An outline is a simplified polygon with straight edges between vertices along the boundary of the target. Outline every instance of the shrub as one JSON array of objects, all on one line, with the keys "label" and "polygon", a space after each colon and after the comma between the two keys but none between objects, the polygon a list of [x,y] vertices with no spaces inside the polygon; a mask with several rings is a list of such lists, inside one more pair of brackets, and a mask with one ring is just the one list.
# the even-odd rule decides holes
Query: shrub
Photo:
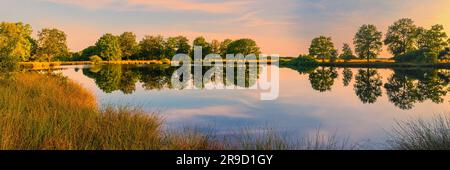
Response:
[{"label": "shrub", "polygon": [[425,50],[415,50],[417,51],[413,51],[394,57],[394,60],[397,62],[402,62],[421,63],[436,63],[437,61],[438,54],[434,52],[432,52]]},{"label": "shrub", "polygon": [[103,61],[102,58],[96,55],[89,57],[89,59],[90,61],[95,63],[99,63]]},{"label": "shrub", "polygon": [[288,65],[295,66],[317,66],[318,64],[318,63],[313,57],[305,55],[306,56],[299,56],[298,58],[291,60],[288,64]]}]

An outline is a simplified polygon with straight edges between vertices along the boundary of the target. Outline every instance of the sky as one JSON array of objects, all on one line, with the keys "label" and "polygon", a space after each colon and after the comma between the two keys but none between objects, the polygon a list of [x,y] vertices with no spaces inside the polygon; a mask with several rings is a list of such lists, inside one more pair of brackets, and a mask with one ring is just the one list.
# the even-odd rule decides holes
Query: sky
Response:
[{"label": "sky", "polygon": [[[307,0],[94,0],[0,0],[0,21],[11,22],[24,22],[32,25],[35,37],[39,29],[46,28],[57,28],[65,31],[68,36],[68,46],[73,51],[78,51],[94,44],[99,37],[105,33],[119,34],[125,31],[133,31],[140,39],[146,35],[153,35],[174,36],[183,35],[192,40],[198,36],[203,36],[210,41],[214,39],[221,40],[228,38],[234,39],[245,38],[255,39],[264,54],[278,54],[282,56],[296,56],[307,53],[311,39],[320,35],[331,36],[336,47],[340,50],[343,43],[353,43],[352,39],[358,28],[364,24],[374,24],[384,34],[390,24],[399,19],[407,17],[413,19],[418,26],[429,27],[435,24],[442,24],[450,35],[450,1],[446,0]],[[391,57],[385,48],[380,57]]]}]

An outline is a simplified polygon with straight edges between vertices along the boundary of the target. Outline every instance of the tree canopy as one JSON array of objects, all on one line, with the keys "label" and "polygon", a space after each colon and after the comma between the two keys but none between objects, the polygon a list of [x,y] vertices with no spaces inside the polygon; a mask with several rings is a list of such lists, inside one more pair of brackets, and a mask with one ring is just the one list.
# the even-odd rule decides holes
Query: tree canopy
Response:
[{"label": "tree canopy", "polygon": [[325,60],[325,59],[329,59],[333,57],[334,56],[336,51],[333,43],[331,37],[319,36],[321,37],[319,37],[313,39],[309,48],[309,55],[314,57],[318,59],[322,59],[322,62],[326,61]]},{"label": "tree canopy", "polygon": [[254,40],[250,39],[238,39],[228,44],[227,51],[226,49],[227,54],[242,54],[245,56],[250,54],[254,54],[257,56],[261,53],[259,48]]},{"label": "tree canopy", "polygon": [[139,43],[140,53],[141,54],[139,54],[142,59],[152,60],[159,59],[163,59],[165,58],[164,53],[164,48],[165,42],[163,37],[159,35],[157,36],[145,36],[143,40]]},{"label": "tree canopy", "polygon": [[108,61],[112,61],[121,60],[122,56],[122,53],[119,38],[112,34],[108,33],[104,35],[97,41],[96,46],[97,49],[99,54],[102,59]]},{"label": "tree canopy", "polygon": [[126,59],[130,59],[133,55],[135,55],[138,49],[138,46],[135,33],[129,32],[124,32],[119,36],[120,46],[122,53],[123,59],[128,60]]},{"label": "tree canopy", "polygon": [[57,29],[53,29],[45,28],[38,32],[37,53],[37,55],[44,58],[48,61],[52,61],[55,57],[57,58],[68,57],[69,53],[69,51],[67,45],[67,35],[62,31]]},{"label": "tree canopy", "polygon": [[395,22],[393,25],[389,26],[384,43],[388,46],[388,50],[395,56],[397,56],[415,50],[416,48],[417,26],[415,25],[413,20],[408,18],[404,18]]},{"label": "tree canopy", "polygon": [[346,61],[356,58],[356,56],[354,55],[352,50],[349,44],[345,43],[344,42],[341,55],[338,57],[345,60]]},{"label": "tree canopy", "polygon": [[354,38],[355,50],[358,55],[361,59],[367,59],[367,61],[371,61],[369,60],[377,57],[382,50],[382,41],[381,43],[382,34],[381,32],[377,30],[376,26],[372,25],[362,25],[356,34]]}]

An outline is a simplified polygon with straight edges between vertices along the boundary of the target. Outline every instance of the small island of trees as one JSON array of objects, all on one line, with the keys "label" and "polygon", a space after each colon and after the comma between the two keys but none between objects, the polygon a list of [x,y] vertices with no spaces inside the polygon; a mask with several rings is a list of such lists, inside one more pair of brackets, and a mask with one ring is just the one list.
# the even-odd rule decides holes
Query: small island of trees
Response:
[{"label": "small island of trees", "polygon": [[[333,63],[339,60],[341,62],[348,62],[355,59],[364,60],[368,63],[377,58],[382,51],[383,45],[387,46],[388,51],[393,55],[392,59],[396,63],[409,63],[424,64],[447,63],[450,58],[450,39],[444,31],[443,25],[433,25],[429,29],[415,25],[414,20],[407,18],[403,18],[392,24],[388,29],[383,40],[383,33],[377,29],[376,25],[362,25],[354,36],[353,41],[355,51],[355,55],[352,49],[348,43],[344,43],[341,55],[335,47],[331,37],[323,36],[319,36],[313,39],[310,46],[308,55],[302,55],[297,59],[303,62],[295,61],[291,61],[295,64],[301,64],[311,65],[311,62],[315,60],[322,63]],[[307,60],[310,62],[305,62]]]}]

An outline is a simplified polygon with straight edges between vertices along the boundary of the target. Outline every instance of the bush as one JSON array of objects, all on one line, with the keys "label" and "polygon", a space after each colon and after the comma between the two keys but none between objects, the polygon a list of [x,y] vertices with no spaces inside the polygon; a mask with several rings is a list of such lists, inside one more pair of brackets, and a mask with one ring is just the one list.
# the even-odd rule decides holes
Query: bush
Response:
[{"label": "bush", "polygon": [[0,73],[3,73],[15,71],[18,67],[18,59],[14,58],[15,57],[5,56],[0,56]]},{"label": "bush", "polygon": [[89,58],[90,61],[95,63],[99,63],[103,61],[102,58],[98,57],[100,56],[95,55],[90,57]]},{"label": "bush", "polygon": [[405,54],[404,54],[394,57],[394,60],[397,62],[402,62],[421,63],[436,63],[437,61],[438,54],[437,53],[425,50],[415,50],[417,51],[412,51]]},{"label": "bush", "polygon": [[318,63],[313,57],[309,56],[305,55],[307,56],[299,56],[298,58],[291,60],[288,64],[288,65],[295,66],[317,66],[318,64]]}]

